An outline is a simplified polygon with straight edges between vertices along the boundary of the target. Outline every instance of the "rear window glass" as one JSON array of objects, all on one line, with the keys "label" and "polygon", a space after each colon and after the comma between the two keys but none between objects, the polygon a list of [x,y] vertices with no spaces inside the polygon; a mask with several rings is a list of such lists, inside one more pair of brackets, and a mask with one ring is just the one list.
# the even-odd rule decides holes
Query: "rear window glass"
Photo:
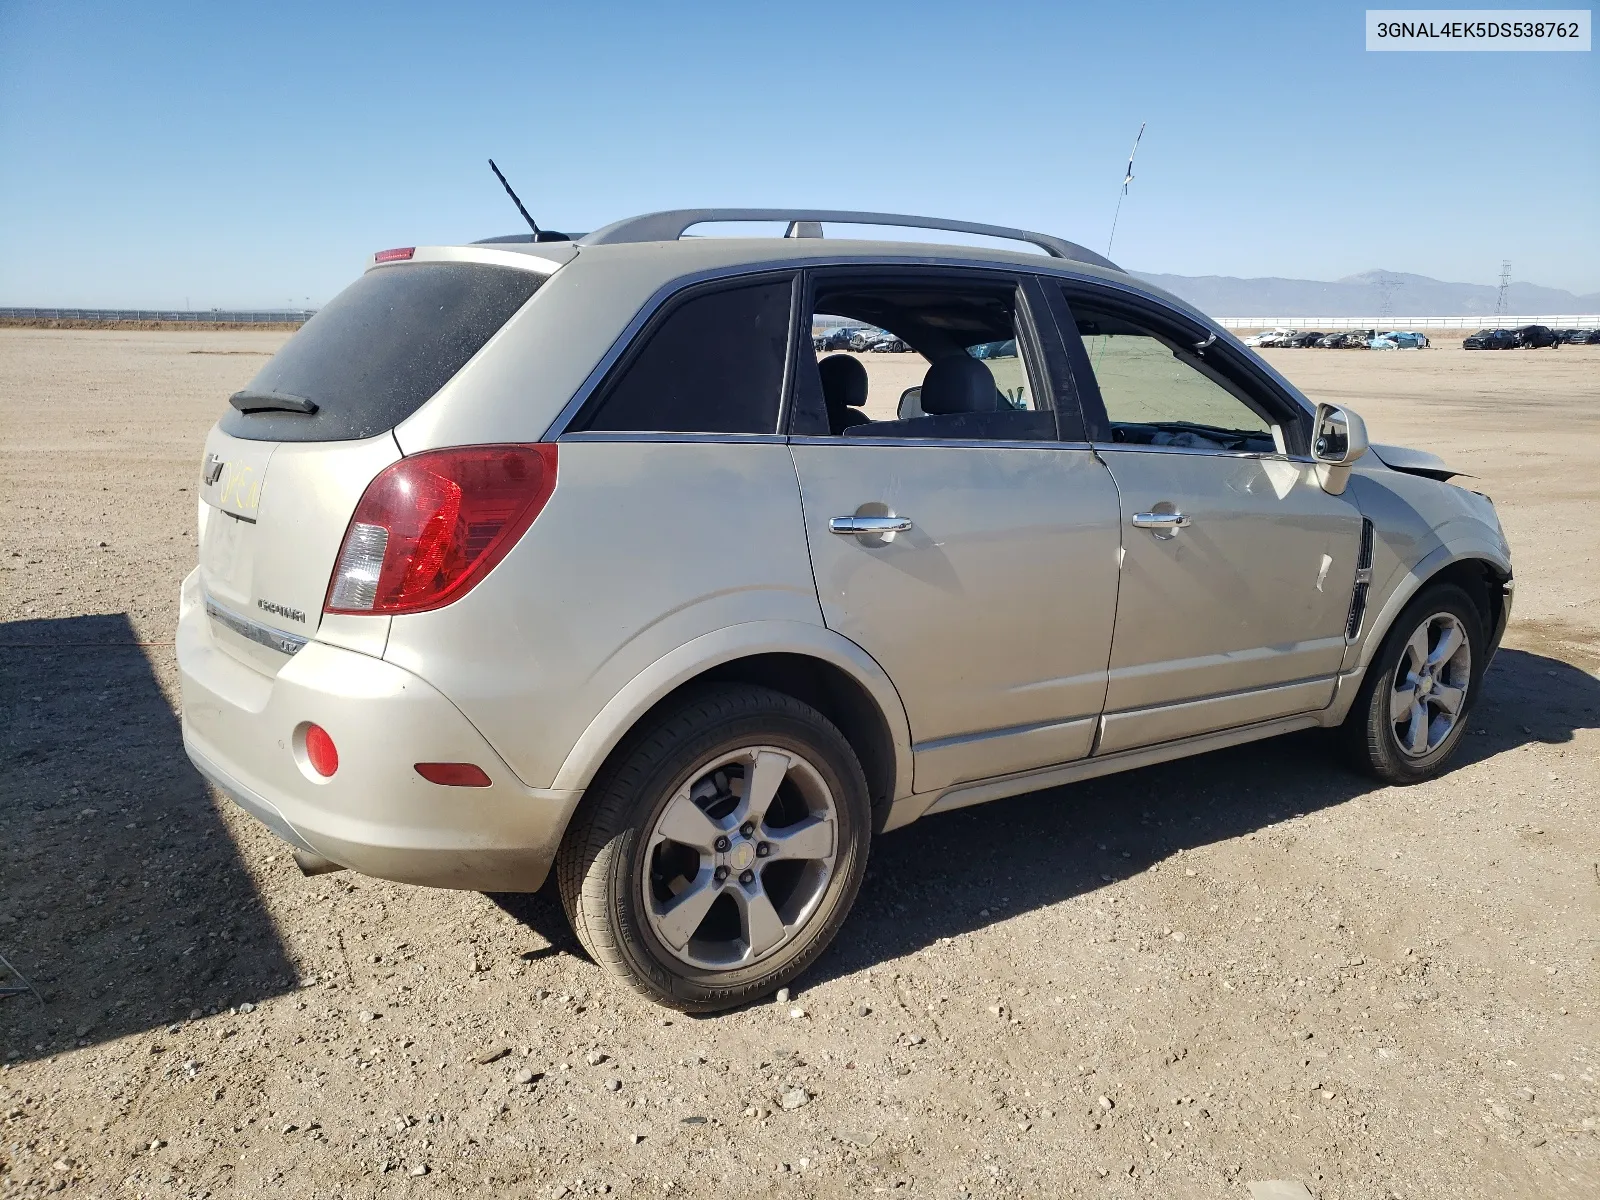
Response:
[{"label": "rear window glass", "polygon": [[643,343],[599,399],[572,424],[572,431],[743,433],[773,433],[776,428],[789,331],[791,282],[788,278],[700,294],[682,302],[645,334]]},{"label": "rear window glass", "polygon": [[548,276],[519,269],[471,263],[421,263],[370,270],[311,318],[245,387],[245,392],[304,398],[317,407],[311,415],[264,411],[244,413],[230,406],[220,423],[224,432],[246,439],[302,442],[362,439],[390,430],[435,394],[536,291]]}]

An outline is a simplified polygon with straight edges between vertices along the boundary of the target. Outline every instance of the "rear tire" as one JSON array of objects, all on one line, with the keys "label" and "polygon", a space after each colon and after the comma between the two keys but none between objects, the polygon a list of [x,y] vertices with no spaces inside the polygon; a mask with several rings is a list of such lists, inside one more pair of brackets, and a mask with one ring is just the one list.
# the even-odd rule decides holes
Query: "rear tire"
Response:
[{"label": "rear tire", "polygon": [[864,773],[847,740],[822,713],[783,693],[750,685],[712,685],[695,690],[630,734],[590,786],[565,836],[555,867],[562,903],[580,941],[595,961],[656,1002],[688,1013],[731,1008],[769,993],[806,969],[836,936],[860,888],[871,838],[871,807]]},{"label": "rear tire", "polygon": [[1440,775],[1463,735],[1472,706],[1476,700],[1487,659],[1487,643],[1479,610],[1465,591],[1452,583],[1428,586],[1400,613],[1368,671],[1341,731],[1348,756],[1356,767],[1390,784],[1407,785]]}]

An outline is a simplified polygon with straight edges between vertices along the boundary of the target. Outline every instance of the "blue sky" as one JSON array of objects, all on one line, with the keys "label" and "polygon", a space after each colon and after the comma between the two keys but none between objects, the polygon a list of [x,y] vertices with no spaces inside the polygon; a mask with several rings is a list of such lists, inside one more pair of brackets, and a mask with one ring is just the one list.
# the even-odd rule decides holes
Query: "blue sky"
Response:
[{"label": "blue sky", "polygon": [[627,214],[668,207],[789,204],[920,212],[1043,229],[1103,249],[1127,152],[1140,121],[1149,121],[1113,256],[1134,270],[1332,278],[1375,267],[1491,284],[1508,257],[1516,280],[1600,292],[1600,67],[1593,53],[1366,53],[1362,5],[811,3],[562,4],[71,4],[0,0],[0,304],[213,306],[323,302],[360,271],[365,254],[388,245],[466,240],[522,228],[483,160],[494,155],[543,225],[583,231]]}]

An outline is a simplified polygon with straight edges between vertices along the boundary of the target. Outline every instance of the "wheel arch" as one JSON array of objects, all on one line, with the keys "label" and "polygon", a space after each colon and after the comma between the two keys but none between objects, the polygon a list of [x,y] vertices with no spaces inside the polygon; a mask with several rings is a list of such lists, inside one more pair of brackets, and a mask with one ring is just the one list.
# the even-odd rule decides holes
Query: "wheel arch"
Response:
[{"label": "wheel arch", "polygon": [[737,682],[770,687],[816,707],[841,730],[862,763],[873,803],[875,827],[880,828],[892,802],[911,789],[911,740],[903,705],[888,675],[861,647],[823,627],[790,622],[750,622],[705,635],[665,655],[636,676],[593,719],[559,769],[552,789],[585,789],[632,728],[689,688],[712,682]]},{"label": "wheel arch", "polygon": [[897,761],[893,733],[874,699],[859,681],[839,666],[810,655],[788,652],[770,652],[733,659],[701,674],[668,695],[661,703],[668,703],[683,689],[708,682],[735,682],[768,687],[791,696],[822,712],[851,743],[866,776],[872,803],[875,832],[881,830],[893,801],[897,798]]},{"label": "wheel arch", "polygon": [[1457,584],[1471,597],[1481,616],[1492,654],[1497,647],[1509,616],[1512,574],[1509,560],[1475,547],[1466,548],[1444,545],[1420,561],[1389,594],[1366,635],[1358,661],[1359,668],[1364,672],[1392,632],[1393,624],[1413,598],[1429,585],[1444,582]]}]

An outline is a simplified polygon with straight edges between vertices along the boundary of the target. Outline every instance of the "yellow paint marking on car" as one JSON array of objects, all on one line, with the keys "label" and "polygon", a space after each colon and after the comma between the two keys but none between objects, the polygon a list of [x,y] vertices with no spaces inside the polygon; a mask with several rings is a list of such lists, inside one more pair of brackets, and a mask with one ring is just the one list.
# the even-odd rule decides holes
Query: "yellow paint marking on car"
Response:
[{"label": "yellow paint marking on car", "polygon": [[252,465],[239,463],[230,463],[225,466],[219,500],[220,506],[227,508],[231,504],[240,509],[253,511],[259,506],[260,482]]}]

